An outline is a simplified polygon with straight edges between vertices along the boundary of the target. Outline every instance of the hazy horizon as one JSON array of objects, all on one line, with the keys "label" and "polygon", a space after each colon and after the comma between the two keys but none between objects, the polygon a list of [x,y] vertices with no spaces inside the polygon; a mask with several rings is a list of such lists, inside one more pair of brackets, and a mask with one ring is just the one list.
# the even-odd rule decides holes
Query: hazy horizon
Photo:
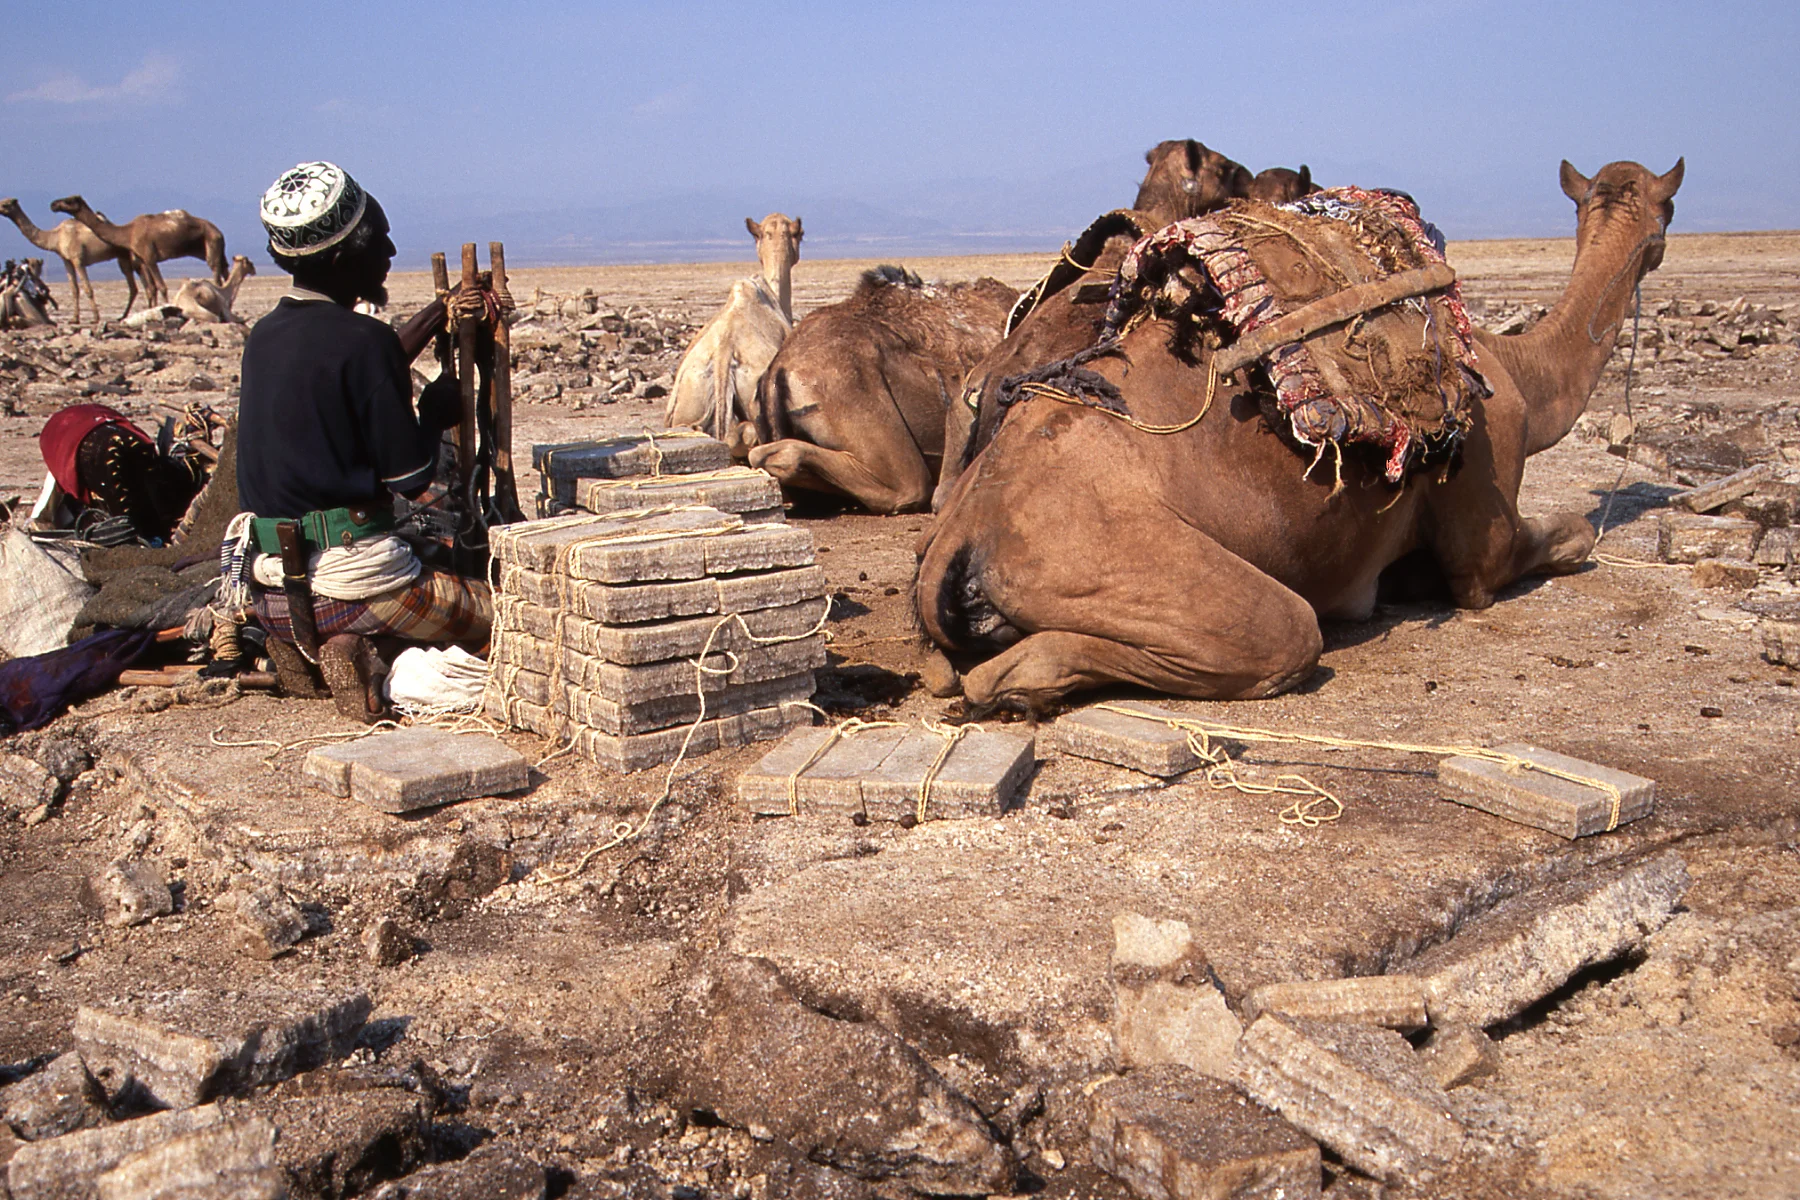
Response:
[{"label": "hazy horizon", "polygon": [[[1455,0],[1280,7],[1137,5],[1127,19],[1078,3],[799,7],[774,15],[717,4],[626,5],[312,4],[300,15],[267,6],[199,2],[161,10],[57,8],[3,1],[12,68],[0,90],[0,188],[48,228],[50,199],[76,191],[121,222],[138,212],[182,206],[221,225],[229,249],[267,265],[255,200],[277,173],[303,158],[337,160],[382,200],[394,223],[400,269],[419,269],[431,250],[499,238],[516,266],[749,260],[743,219],[781,210],[805,220],[808,258],[1051,252],[1097,214],[1131,202],[1147,148],[1165,138],[1194,136],[1252,168],[1307,163],[1320,182],[1402,187],[1453,240],[1570,235],[1573,209],[1556,184],[1563,157],[1587,173],[1625,157],[1660,171],[1687,157],[1673,233],[1800,228],[1800,123],[1787,80],[1800,43],[1800,11],[1745,5],[1491,3]],[[0,258],[35,253],[16,234],[0,229]]]}]

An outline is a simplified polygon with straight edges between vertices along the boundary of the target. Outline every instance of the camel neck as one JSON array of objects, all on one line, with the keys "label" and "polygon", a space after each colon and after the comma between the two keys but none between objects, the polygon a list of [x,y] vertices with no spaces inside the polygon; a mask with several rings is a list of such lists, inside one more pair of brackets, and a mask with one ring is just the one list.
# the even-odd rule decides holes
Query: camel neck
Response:
[{"label": "camel neck", "polygon": [[1557,443],[1581,416],[1613,350],[1618,330],[1631,311],[1644,255],[1655,235],[1644,236],[1639,226],[1621,223],[1579,250],[1565,292],[1545,318],[1524,334],[1484,339],[1500,359],[1525,400],[1528,414],[1527,454],[1535,454]]},{"label": "camel neck", "polygon": [[765,285],[775,299],[784,318],[791,324],[793,320],[792,303],[791,269],[777,269],[772,275],[766,267],[762,276]]},{"label": "camel neck", "polygon": [[40,249],[50,250],[54,249],[47,234],[37,227],[22,211],[7,214],[25,238]]},{"label": "camel neck", "polygon": [[122,245],[127,241],[127,230],[112,223],[89,207],[84,205],[75,215],[78,219],[103,240],[111,244]]}]

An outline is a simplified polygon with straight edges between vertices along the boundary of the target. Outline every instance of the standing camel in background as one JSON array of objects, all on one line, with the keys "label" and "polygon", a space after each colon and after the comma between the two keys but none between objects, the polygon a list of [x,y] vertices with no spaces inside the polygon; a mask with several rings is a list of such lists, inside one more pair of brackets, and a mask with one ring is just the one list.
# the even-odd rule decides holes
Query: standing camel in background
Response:
[{"label": "standing camel in background", "polygon": [[17,198],[0,198],[0,212],[16,225],[23,236],[35,246],[57,256],[62,262],[68,275],[73,297],[72,320],[79,325],[81,292],[85,290],[95,317],[99,320],[99,307],[85,269],[88,265],[112,260],[119,264],[130,290],[126,307],[120,319],[130,314],[138,292],[134,261],[129,251],[107,243],[85,225],[74,219],[64,220],[49,231],[40,230],[24,213]]},{"label": "standing camel in background", "polygon": [[1249,199],[1274,204],[1287,204],[1321,189],[1313,182],[1308,165],[1302,164],[1298,171],[1282,167],[1267,168],[1255,176],[1249,191]]},{"label": "standing camel in background", "polygon": [[223,285],[202,279],[185,280],[175,295],[174,303],[189,319],[204,323],[246,323],[232,311],[236,295],[245,277],[256,274],[253,264],[249,258],[239,255],[233,257],[231,273]]},{"label": "standing camel in background", "polygon": [[747,217],[744,222],[755,242],[762,273],[734,283],[725,306],[698,332],[678,368],[665,415],[665,425],[705,427],[715,438],[731,442],[740,419],[750,419],[749,406],[759,381],[793,326],[791,278],[803,235],[802,221],[776,212],[758,222]]},{"label": "standing camel in background", "polygon": [[52,201],[51,209],[74,217],[110,246],[130,252],[144,276],[148,305],[167,304],[170,294],[157,264],[163,260],[190,256],[207,262],[215,283],[224,284],[227,274],[223,235],[215,225],[178,209],[156,214],[142,214],[123,226],[115,225],[94,211],[79,194]]}]

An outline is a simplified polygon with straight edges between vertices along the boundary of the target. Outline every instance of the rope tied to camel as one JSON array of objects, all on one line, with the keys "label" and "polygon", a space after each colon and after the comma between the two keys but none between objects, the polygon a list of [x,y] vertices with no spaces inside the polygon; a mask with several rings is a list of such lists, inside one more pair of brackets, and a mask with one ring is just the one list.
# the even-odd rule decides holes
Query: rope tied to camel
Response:
[{"label": "rope tied to camel", "polygon": [[[1508,752],[1473,745],[1441,745],[1358,739],[1315,733],[1283,733],[1262,728],[1213,723],[1194,718],[1152,714],[1105,702],[1095,708],[1156,723],[1187,733],[1190,749],[1208,765],[1208,783],[1222,790],[1228,788],[1252,794],[1302,794],[1319,796],[1314,805],[1329,801],[1338,807],[1332,816],[1307,819],[1309,807],[1292,806],[1281,814],[1282,823],[1309,826],[1334,819],[1343,812],[1342,802],[1322,788],[1298,775],[1278,777],[1305,786],[1299,791],[1258,784],[1243,785],[1236,777],[1231,760],[1223,745],[1214,746],[1214,740],[1250,743],[1313,745],[1333,749],[1375,749],[1400,753],[1473,758],[1497,765],[1511,775],[1534,771],[1601,792],[1608,798],[1610,810],[1606,832],[1617,830],[1623,796],[1620,788],[1607,781],[1539,763]],[[1220,775],[1224,782],[1214,784],[1214,770],[1227,767]]]},{"label": "rope tied to camel", "polygon": [[1141,432],[1157,436],[1167,436],[1183,432],[1195,426],[1206,417],[1215,399],[1219,377],[1216,367],[1209,359],[1206,390],[1202,405],[1192,417],[1175,424],[1159,425],[1140,421],[1126,412],[1095,403],[1052,384],[1032,381],[1019,382],[1016,390],[1029,398],[1045,398],[1073,406],[1095,410],[1124,423]]}]

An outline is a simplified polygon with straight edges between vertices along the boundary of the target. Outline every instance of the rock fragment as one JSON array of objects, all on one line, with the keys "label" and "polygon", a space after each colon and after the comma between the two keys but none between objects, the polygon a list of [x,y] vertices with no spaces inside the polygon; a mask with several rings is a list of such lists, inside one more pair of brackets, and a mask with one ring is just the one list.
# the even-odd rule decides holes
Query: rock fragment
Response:
[{"label": "rock fragment", "polygon": [[74,1034],[77,1050],[113,1096],[134,1087],[160,1105],[181,1109],[278,1081],[344,1056],[351,1049],[372,1007],[367,993],[272,989],[227,997],[190,990],[154,1007],[120,1012],[82,1006],[75,1015]]},{"label": "rock fragment", "polygon": [[1668,920],[1690,882],[1685,864],[1677,854],[1667,853],[1639,862],[1597,870],[1569,881],[1511,898],[1457,933],[1455,937],[1415,958],[1405,969],[1423,979],[1433,1024],[1456,1023],[1484,1027],[1512,1017],[1557,988],[1585,967],[1615,959],[1636,947]]},{"label": "rock fragment", "polygon": [[544,1168],[507,1146],[491,1143],[476,1149],[464,1159],[434,1165],[383,1186],[371,1194],[373,1200],[540,1200],[547,1195],[548,1181]]},{"label": "rock fragment", "polygon": [[187,1133],[211,1127],[225,1119],[216,1105],[209,1105],[171,1112],[160,1112],[117,1124],[79,1131],[19,1147],[7,1165],[7,1181],[13,1200],[93,1200],[98,1177],[132,1154]]},{"label": "rock fragment", "polygon": [[1493,1040],[1481,1029],[1466,1025],[1450,1025],[1435,1030],[1420,1052],[1421,1062],[1438,1085],[1448,1090],[1497,1073],[1500,1065],[1499,1050]]},{"label": "rock fragment", "polygon": [[398,922],[390,918],[382,917],[371,923],[365,931],[363,937],[363,947],[370,962],[379,967],[392,967],[412,957],[414,953],[414,939]]},{"label": "rock fragment", "polygon": [[1800,669],[1800,621],[1787,621],[1765,620],[1759,623],[1763,656],[1771,663]]},{"label": "rock fragment", "polygon": [[[1539,770],[1510,770],[1505,766],[1479,758],[1459,756],[1443,760],[1437,768],[1438,779],[1452,790],[1452,800],[1509,820],[1572,839],[1606,831],[1614,822],[1612,795],[1599,789]],[[1521,743],[1499,746],[1497,750],[1552,769],[1609,784],[1620,791],[1617,826],[1654,813],[1655,785],[1654,780]]]},{"label": "rock fragment", "polygon": [[173,899],[169,887],[155,867],[147,862],[122,860],[110,864],[89,881],[89,889],[107,924],[119,928],[140,924],[173,912]]},{"label": "rock fragment", "polygon": [[1695,563],[1692,573],[1692,580],[1697,587],[1709,589],[1732,589],[1744,591],[1756,586],[1760,579],[1760,571],[1755,563],[1747,560],[1720,558],[1704,558]]},{"label": "rock fragment", "polygon": [[329,1084],[314,1086],[314,1076],[302,1076],[248,1100],[225,1101],[225,1112],[236,1118],[258,1117],[271,1122],[277,1131],[275,1162],[286,1172],[292,1192],[297,1196],[320,1197],[360,1196],[381,1183],[419,1168],[431,1155],[426,1139],[428,1109],[425,1099],[400,1088]]},{"label": "rock fragment", "polygon": [[102,1124],[106,1118],[104,1093],[89,1073],[78,1054],[70,1052],[58,1056],[42,1069],[0,1091],[0,1110],[6,1125],[26,1140],[36,1142]]},{"label": "rock fragment", "polygon": [[739,1128],[762,1129],[810,1159],[869,1180],[894,1180],[926,1193],[982,1195],[1008,1191],[1013,1179],[1013,1158],[972,1104],[943,1080],[913,1049],[876,1024],[836,1020],[802,1006],[761,960],[731,958],[705,980],[694,1004],[701,1033],[683,1075],[686,1101]]},{"label": "rock fragment", "polygon": [[1247,1029],[1239,1049],[1241,1083],[1250,1095],[1331,1149],[1356,1168],[1389,1182],[1422,1183],[1447,1166],[1459,1154],[1465,1133],[1452,1116],[1444,1092],[1427,1075],[1409,1044],[1397,1032],[1365,1026],[1309,1021],[1265,1014]]},{"label": "rock fragment", "polygon": [[1246,1098],[1234,1088],[1175,1065],[1136,1070],[1093,1091],[1089,1143],[1094,1162],[1147,1200],[1303,1200],[1320,1195],[1321,1160],[1318,1145],[1284,1120]]},{"label": "rock fragment", "polygon": [[1747,496],[1758,489],[1758,485],[1774,476],[1773,464],[1763,463],[1751,466],[1720,479],[1676,494],[1669,498],[1670,505],[1696,514],[1710,513],[1730,502]]},{"label": "rock fragment", "polygon": [[60,799],[63,789],[63,782],[37,761],[19,754],[0,755],[0,812],[11,811],[26,813],[40,808],[46,809]]},{"label": "rock fragment", "polygon": [[1126,1068],[1175,1063],[1216,1079],[1231,1079],[1234,1072],[1234,1049],[1243,1028],[1229,1007],[1188,924],[1175,920],[1158,920],[1130,912],[1116,914],[1113,921],[1115,943],[1111,961],[1114,995],[1113,1030],[1115,1057]]},{"label": "rock fragment", "polygon": [[1253,989],[1245,998],[1242,1007],[1244,1018],[1251,1022],[1265,1011],[1303,1018],[1380,1026],[1403,1031],[1421,1029],[1429,1023],[1422,980],[1405,974],[1270,984]]},{"label": "rock fragment", "polygon": [[234,893],[232,901],[234,917],[230,935],[232,943],[240,952],[257,959],[271,960],[290,949],[304,937],[307,931],[307,922],[302,912],[284,893],[272,888],[257,888]]},{"label": "rock fragment", "polygon": [[1705,558],[1726,558],[1747,560],[1753,557],[1762,528],[1752,521],[1736,518],[1699,515],[1666,511],[1659,520],[1659,557],[1665,562],[1694,563]]},{"label": "rock fragment", "polygon": [[252,1119],[238,1122],[224,1122],[184,1134],[132,1154],[98,1177],[95,1189],[99,1200],[287,1200],[286,1175],[274,1161],[275,1130],[266,1120]]}]

